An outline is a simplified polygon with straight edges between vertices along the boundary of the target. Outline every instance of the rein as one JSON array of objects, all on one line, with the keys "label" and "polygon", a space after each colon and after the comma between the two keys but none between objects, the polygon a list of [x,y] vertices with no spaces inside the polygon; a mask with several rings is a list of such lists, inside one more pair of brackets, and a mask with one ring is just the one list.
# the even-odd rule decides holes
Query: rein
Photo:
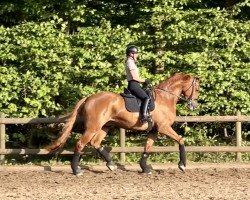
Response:
[{"label": "rein", "polygon": [[174,96],[179,97],[177,98],[185,101],[187,101],[187,98],[186,98],[182,96],[177,95],[171,91],[165,90],[161,88],[155,88],[153,89],[158,90],[166,92]]},{"label": "rein", "polygon": [[177,98],[185,101],[189,104],[191,103],[192,99],[192,98],[194,91],[196,80],[196,78],[194,78],[192,82],[192,83],[185,92],[188,91],[192,86],[192,90],[190,95],[187,99],[187,97],[182,97],[184,96],[177,95],[171,91],[162,89],[163,88],[156,88],[158,87],[154,88],[154,89],[166,92],[174,96],[179,97]]}]

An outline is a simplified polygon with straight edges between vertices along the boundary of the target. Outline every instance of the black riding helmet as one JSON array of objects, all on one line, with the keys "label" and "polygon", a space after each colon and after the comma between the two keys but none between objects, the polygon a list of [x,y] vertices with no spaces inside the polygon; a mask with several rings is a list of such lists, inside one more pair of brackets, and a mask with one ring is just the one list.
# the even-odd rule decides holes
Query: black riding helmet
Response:
[{"label": "black riding helmet", "polygon": [[132,45],[128,46],[126,50],[126,54],[127,56],[131,53],[137,54],[138,53],[138,49],[135,45]]}]

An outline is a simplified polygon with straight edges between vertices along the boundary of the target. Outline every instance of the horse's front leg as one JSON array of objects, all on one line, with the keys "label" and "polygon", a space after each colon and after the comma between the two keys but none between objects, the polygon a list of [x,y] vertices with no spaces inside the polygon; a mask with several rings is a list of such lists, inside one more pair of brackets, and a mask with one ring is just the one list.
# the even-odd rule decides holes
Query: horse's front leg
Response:
[{"label": "horse's front leg", "polygon": [[180,144],[182,143],[179,143],[179,152],[180,160],[178,164],[179,169],[183,171],[184,172],[185,172],[186,164],[186,154],[185,147],[184,143]]},{"label": "horse's front leg", "polygon": [[171,126],[165,126],[167,125],[163,126],[159,128],[159,132],[168,136],[177,142],[178,142],[179,146],[179,156],[180,160],[178,164],[179,169],[183,171],[184,173],[186,166],[186,154],[184,142],[182,138],[173,130]]},{"label": "horse's front leg", "polygon": [[157,138],[157,134],[155,133],[150,133],[148,136],[146,144],[144,147],[144,151],[140,160],[140,166],[142,170],[142,173],[150,174],[151,172],[147,164],[147,160],[149,156],[149,152],[151,149],[153,145],[156,138]]}]

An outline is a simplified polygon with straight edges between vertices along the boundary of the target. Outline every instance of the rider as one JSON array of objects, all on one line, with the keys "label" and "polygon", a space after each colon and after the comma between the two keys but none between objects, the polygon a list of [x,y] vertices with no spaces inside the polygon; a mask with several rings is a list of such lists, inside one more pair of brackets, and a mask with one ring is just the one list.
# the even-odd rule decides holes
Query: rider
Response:
[{"label": "rider", "polygon": [[126,75],[128,83],[128,88],[131,92],[131,93],[137,97],[142,100],[141,113],[142,114],[141,119],[142,122],[146,122],[148,118],[147,114],[147,110],[150,99],[148,95],[142,88],[140,85],[140,83],[150,84],[150,80],[146,79],[142,79],[140,76],[139,70],[136,64],[136,63],[138,56],[138,48],[134,45],[129,45],[126,50]]}]

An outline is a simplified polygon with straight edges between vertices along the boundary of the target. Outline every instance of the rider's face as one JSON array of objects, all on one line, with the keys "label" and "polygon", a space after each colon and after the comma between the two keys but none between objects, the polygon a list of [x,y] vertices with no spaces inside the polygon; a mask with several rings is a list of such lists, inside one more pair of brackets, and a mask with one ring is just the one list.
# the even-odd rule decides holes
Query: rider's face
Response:
[{"label": "rider's face", "polygon": [[139,56],[138,53],[134,53],[133,56],[134,56],[134,60],[137,60]]}]

